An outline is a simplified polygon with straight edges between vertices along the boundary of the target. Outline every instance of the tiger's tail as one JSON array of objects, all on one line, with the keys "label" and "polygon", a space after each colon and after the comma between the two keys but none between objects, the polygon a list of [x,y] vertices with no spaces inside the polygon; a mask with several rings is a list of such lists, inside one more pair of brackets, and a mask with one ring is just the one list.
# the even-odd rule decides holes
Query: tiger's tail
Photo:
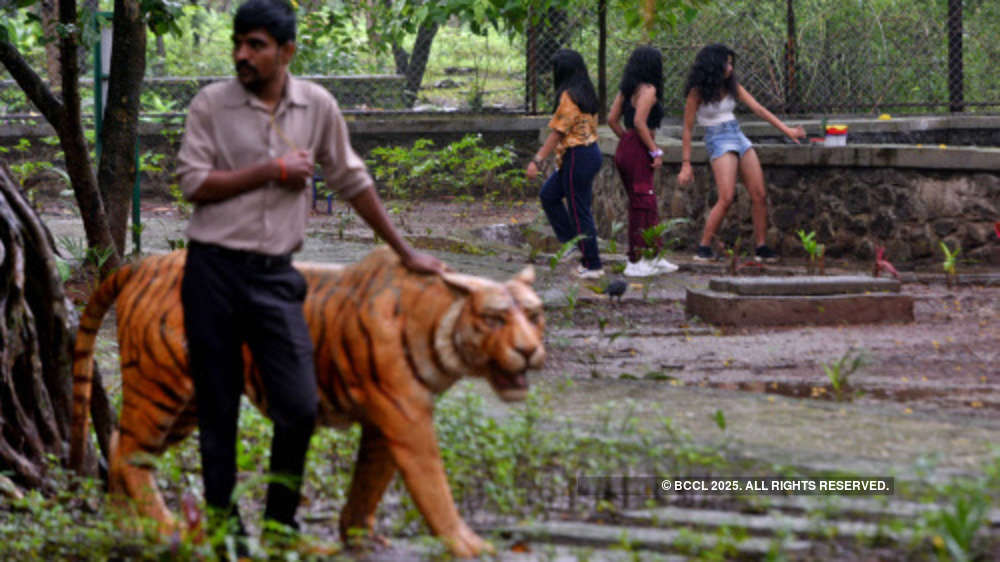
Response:
[{"label": "tiger's tail", "polygon": [[80,319],[73,354],[73,395],[72,418],[70,441],[70,468],[80,473],[84,461],[89,425],[89,414],[92,390],[94,353],[96,337],[105,315],[115,301],[122,289],[131,278],[135,268],[131,263],[123,266],[104,280],[91,296]]}]

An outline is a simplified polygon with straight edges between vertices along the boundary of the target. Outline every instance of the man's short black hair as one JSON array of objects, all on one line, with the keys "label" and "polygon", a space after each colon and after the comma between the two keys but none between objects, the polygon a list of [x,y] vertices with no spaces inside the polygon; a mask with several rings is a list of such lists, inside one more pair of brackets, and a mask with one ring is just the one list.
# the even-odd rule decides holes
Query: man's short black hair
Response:
[{"label": "man's short black hair", "polygon": [[296,14],[290,3],[286,0],[248,0],[239,7],[234,18],[234,34],[244,34],[259,29],[264,29],[274,38],[279,45],[295,40],[296,32]]}]

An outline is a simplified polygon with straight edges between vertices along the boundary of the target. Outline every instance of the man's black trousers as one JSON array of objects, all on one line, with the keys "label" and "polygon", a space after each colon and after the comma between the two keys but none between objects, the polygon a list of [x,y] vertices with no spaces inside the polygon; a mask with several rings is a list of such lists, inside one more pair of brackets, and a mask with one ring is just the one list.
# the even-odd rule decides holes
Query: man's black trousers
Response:
[{"label": "man's black trousers", "polygon": [[192,241],[189,245],[182,286],[182,295],[191,375],[194,380],[206,503],[213,508],[233,510],[236,473],[236,441],[240,399],[244,386],[243,343],[249,345],[266,396],[267,414],[274,422],[270,467],[270,474],[279,476],[268,485],[265,518],[298,528],[294,519],[309,441],[315,425],[318,403],[313,361],[313,348],[302,310],[307,285],[301,274],[292,267],[290,256],[272,256],[233,250]]}]

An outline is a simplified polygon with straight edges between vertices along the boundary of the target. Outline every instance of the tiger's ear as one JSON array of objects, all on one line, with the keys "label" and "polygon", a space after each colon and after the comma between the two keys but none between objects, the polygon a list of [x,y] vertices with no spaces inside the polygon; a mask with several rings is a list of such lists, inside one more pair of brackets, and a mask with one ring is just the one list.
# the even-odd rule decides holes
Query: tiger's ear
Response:
[{"label": "tiger's ear", "polygon": [[526,267],[513,277],[513,280],[518,281],[527,285],[531,286],[536,279],[535,272],[533,266],[529,266]]},{"label": "tiger's ear", "polygon": [[441,272],[441,277],[448,285],[464,292],[470,293],[485,286],[484,280],[475,276],[453,272]]}]

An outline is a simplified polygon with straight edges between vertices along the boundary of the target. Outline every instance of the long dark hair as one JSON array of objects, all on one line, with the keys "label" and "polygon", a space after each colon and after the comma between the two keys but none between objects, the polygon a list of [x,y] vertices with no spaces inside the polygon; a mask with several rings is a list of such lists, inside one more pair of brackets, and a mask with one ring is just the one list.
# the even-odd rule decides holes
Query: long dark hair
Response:
[{"label": "long dark hair", "polygon": [[657,129],[661,123],[663,115],[662,101],[663,95],[663,84],[662,55],[660,51],[653,47],[644,46],[634,49],[625,67],[619,88],[623,98],[623,112],[626,128],[634,128],[635,109],[632,105],[631,99],[638,87],[642,84],[649,84],[655,87],[656,93],[656,100],[647,117],[646,124],[651,129]]},{"label": "long dark hair", "polygon": [[568,92],[570,97],[583,113],[596,114],[599,110],[599,103],[594,86],[590,78],[584,61],[581,55],[576,51],[568,49],[560,49],[553,55],[552,60],[555,94],[553,113],[558,106],[560,98],[564,91]]},{"label": "long dark hair", "polygon": [[725,68],[728,58],[732,56],[734,67],[736,58],[734,51],[725,45],[721,44],[711,44],[701,49],[696,56],[695,61],[690,71],[684,91],[685,97],[693,89],[697,89],[704,103],[710,103],[720,101],[725,93],[735,96],[738,82],[733,71],[728,78],[724,78]]}]

